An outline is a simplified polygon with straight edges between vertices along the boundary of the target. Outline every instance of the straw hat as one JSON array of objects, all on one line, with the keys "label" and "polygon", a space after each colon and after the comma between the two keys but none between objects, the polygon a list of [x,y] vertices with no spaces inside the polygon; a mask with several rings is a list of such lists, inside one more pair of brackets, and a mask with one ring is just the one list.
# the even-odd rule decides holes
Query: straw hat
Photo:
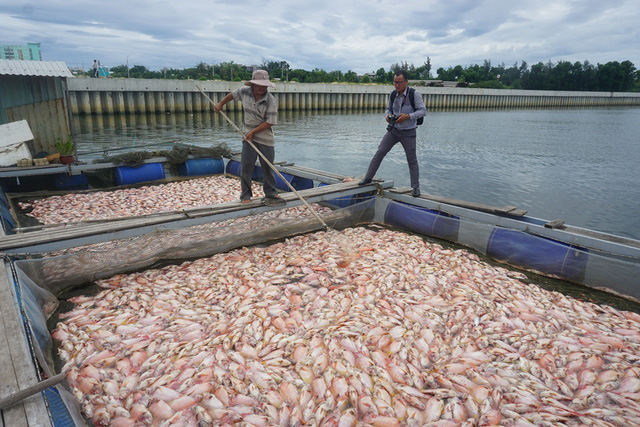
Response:
[{"label": "straw hat", "polygon": [[275,87],[275,84],[270,81],[269,78],[268,72],[264,70],[255,70],[252,74],[252,79],[247,83],[263,86],[268,86]]}]

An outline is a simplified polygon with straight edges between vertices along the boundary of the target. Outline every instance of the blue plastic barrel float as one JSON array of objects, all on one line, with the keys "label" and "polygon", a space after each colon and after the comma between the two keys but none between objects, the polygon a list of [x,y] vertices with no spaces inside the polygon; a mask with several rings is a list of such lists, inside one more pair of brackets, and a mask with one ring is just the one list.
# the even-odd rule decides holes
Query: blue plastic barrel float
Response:
[{"label": "blue plastic barrel float", "polygon": [[68,174],[57,174],[55,180],[55,188],[61,190],[81,190],[88,189],[89,186],[87,177],[83,174],[70,175]]},{"label": "blue plastic barrel float", "polygon": [[[284,179],[289,182],[294,189],[298,191],[303,190],[314,188],[314,184],[312,179],[300,177],[285,173],[281,173]],[[291,191],[290,187],[276,174],[274,174],[276,183],[276,188],[285,191]]]},{"label": "blue plastic barrel float", "polygon": [[398,227],[420,234],[452,241],[457,241],[457,237],[460,224],[459,217],[441,212],[400,202],[390,202],[385,212],[384,222],[386,224]]},{"label": "blue plastic barrel float", "polygon": [[[226,169],[226,173],[239,177],[241,176],[241,163],[234,160],[230,160],[227,164]],[[261,181],[263,177],[262,170],[261,166],[255,166],[252,176],[252,180]]]},{"label": "blue plastic barrel float", "polygon": [[[373,193],[360,193],[356,194],[350,195],[327,200],[324,202],[326,202],[337,207],[344,208],[370,199],[374,197]],[[321,183],[317,186],[320,187],[329,185],[331,184]]]},{"label": "blue plastic barrel float", "polygon": [[588,249],[553,240],[545,237],[532,235],[521,231],[498,228],[494,228],[488,240],[486,254],[495,259],[513,265],[535,270],[581,283],[584,279],[589,253]]},{"label": "blue plastic barrel float", "polygon": [[190,159],[181,164],[177,167],[179,175],[184,176],[214,175],[223,173],[225,169],[223,159],[205,158],[200,158],[198,159]]},{"label": "blue plastic barrel float", "polygon": [[115,179],[117,185],[124,185],[133,184],[150,181],[160,180],[165,178],[165,174],[164,165],[161,163],[147,163],[149,164],[144,164],[138,167],[120,166],[115,169]]}]

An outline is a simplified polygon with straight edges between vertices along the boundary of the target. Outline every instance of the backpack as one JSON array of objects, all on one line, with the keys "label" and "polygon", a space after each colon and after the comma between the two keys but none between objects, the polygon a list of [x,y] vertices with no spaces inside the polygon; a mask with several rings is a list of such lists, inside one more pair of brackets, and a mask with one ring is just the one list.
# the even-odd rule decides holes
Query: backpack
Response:
[{"label": "backpack", "polygon": [[[410,87],[409,90],[408,96],[412,107],[415,112],[415,102],[414,97],[415,89]],[[390,100],[389,107],[393,106],[393,105],[397,92],[396,90],[393,90],[390,95]],[[417,119],[417,125],[422,125],[424,121],[424,117],[421,117]]]}]

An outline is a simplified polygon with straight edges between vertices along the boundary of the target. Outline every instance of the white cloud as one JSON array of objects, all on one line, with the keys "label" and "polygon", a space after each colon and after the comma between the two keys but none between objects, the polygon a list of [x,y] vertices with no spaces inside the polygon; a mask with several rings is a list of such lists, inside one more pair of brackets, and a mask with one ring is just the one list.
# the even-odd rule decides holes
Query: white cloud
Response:
[{"label": "white cloud", "polygon": [[640,11],[635,0],[613,0],[606,2],[591,0],[527,0],[516,2],[503,0],[395,1],[328,1],[311,3],[289,0],[263,2],[252,0],[225,1],[161,0],[90,2],[75,0],[51,0],[37,3],[11,0],[0,0],[0,44],[42,43],[43,59],[64,61],[70,66],[89,66],[94,58],[109,66],[125,64],[146,66],[151,69],[191,67],[200,62],[213,63],[228,61],[245,64],[259,64],[263,59],[287,61],[294,68],[370,72],[403,61],[420,65],[430,58],[433,69],[458,65],[482,64],[484,60],[509,65],[525,60],[529,64],[561,60],[600,63],[629,60],[640,68],[640,55],[638,50]]}]

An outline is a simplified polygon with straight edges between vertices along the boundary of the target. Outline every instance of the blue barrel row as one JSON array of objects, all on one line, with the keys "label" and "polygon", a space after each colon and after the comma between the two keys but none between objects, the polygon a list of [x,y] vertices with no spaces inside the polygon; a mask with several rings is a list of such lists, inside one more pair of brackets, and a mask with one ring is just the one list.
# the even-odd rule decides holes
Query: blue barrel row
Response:
[{"label": "blue barrel row", "polygon": [[[137,167],[121,166],[114,170],[116,185],[125,185],[151,181],[161,180],[165,178],[165,171],[163,163],[148,163]],[[224,163],[223,159],[204,158],[198,159],[190,159],[176,167],[180,176],[195,176],[220,174],[224,172]]]},{"label": "blue barrel row", "polygon": [[[583,283],[589,255],[589,250],[583,248],[516,230],[494,227],[485,242],[471,242],[485,247],[484,253],[489,256],[499,261],[524,268],[536,270],[548,275],[559,277],[578,283]],[[405,229],[416,233],[441,239],[461,244],[470,245],[459,236],[461,221],[459,217],[424,208],[397,202],[393,202],[386,208],[384,220],[386,224]]]}]

